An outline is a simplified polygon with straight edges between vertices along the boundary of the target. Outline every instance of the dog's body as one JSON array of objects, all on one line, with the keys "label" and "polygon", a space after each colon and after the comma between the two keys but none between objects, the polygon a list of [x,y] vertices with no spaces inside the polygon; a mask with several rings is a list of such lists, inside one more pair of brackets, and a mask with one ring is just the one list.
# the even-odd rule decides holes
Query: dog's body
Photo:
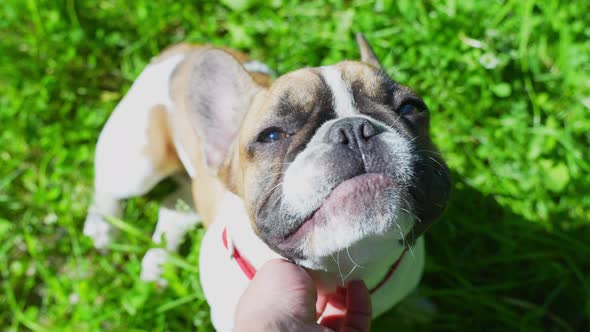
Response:
[{"label": "dog's body", "polygon": [[[284,257],[308,268],[321,292],[330,293],[348,280],[363,279],[371,291],[374,315],[382,313],[408,294],[419,281],[424,263],[423,231],[444,210],[449,190],[448,172],[428,135],[428,114],[422,101],[408,89],[393,82],[382,72],[372,51],[362,36],[358,38],[363,62],[344,62],[331,66],[303,69],[284,75],[271,86],[267,67],[235,51],[202,46],[180,45],[166,51],[145,69],[113,113],[100,136],[96,151],[95,198],[85,225],[85,233],[93,238],[96,247],[105,247],[110,241],[111,229],[104,216],[118,216],[120,200],[146,193],[163,178],[184,171],[189,174],[195,206],[208,230],[202,244],[200,259],[201,282],[212,311],[212,321],[218,330],[231,330],[235,305],[248,283],[243,264],[256,269],[271,258]],[[168,250],[175,250],[184,234],[195,222],[195,216],[163,208],[153,240],[159,242],[164,234]],[[153,249],[145,255],[142,277],[150,281],[158,278],[158,266],[165,258],[165,250]],[[243,257],[238,264],[235,259],[237,250]]]}]

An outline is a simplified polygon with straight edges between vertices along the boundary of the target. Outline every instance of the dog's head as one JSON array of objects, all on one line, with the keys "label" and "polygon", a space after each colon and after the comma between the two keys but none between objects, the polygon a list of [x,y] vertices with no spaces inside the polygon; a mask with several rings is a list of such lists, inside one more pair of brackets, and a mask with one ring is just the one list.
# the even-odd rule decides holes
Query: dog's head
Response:
[{"label": "dog's head", "polygon": [[361,247],[372,253],[363,260],[378,258],[370,247],[385,239],[400,247],[412,243],[444,211],[450,191],[449,173],[429,134],[429,111],[423,101],[410,89],[392,80],[383,70],[366,40],[360,34],[357,39],[361,52],[361,61],[345,61],[329,66],[301,69],[281,76],[268,88],[258,86],[237,61],[225,52],[213,49],[206,52],[196,66],[193,75],[191,95],[195,128],[204,140],[204,150],[207,164],[222,180],[228,188],[242,198],[250,217],[252,228],[267,245],[285,257],[310,268],[325,268],[324,259],[342,250]]}]

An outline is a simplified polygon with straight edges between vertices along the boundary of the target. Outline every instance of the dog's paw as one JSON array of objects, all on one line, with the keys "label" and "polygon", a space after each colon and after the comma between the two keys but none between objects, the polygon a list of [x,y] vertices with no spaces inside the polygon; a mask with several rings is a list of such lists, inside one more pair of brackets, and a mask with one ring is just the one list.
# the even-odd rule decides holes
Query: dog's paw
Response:
[{"label": "dog's paw", "polygon": [[112,238],[114,234],[114,230],[111,224],[106,221],[102,215],[94,213],[89,213],[86,220],[84,225],[83,234],[89,237],[93,240],[93,244],[96,249],[106,249],[111,242]]},{"label": "dog's paw", "polygon": [[158,222],[154,233],[151,239],[157,244],[161,244],[164,236],[166,241],[166,248],[171,251],[176,251],[181,244],[184,237],[195,225],[199,223],[200,219],[199,215],[191,211],[180,211],[162,206],[159,210],[158,215]]},{"label": "dog's paw", "polygon": [[142,265],[140,277],[141,281],[151,282],[155,282],[162,287],[166,286],[167,282],[161,275],[162,275],[163,270],[162,266],[165,262],[168,257],[168,254],[166,250],[161,248],[152,248],[147,251],[142,260]]}]

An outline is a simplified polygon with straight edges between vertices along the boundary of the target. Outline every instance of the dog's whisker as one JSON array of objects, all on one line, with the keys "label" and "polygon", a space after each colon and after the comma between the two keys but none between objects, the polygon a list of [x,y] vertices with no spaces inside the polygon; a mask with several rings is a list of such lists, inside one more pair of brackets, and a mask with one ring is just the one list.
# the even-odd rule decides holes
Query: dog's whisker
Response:
[{"label": "dog's whisker", "polygon": [[272,194],[274,190],[275,190],[282,185],[282,182],[279,182],[277,185],[272,187],[272,188],[268,191]]},{"label": "dog's whisker", "polygon": [[334,253],[330,253],[330,255],[332,259],[336,265],[338,270],[339,276],[341,278],[342,282],[342,284],[344,284],[342,276],[342,272],[340,267],[339,252],[338,250],[337,255],[337,259],[335,256],[334,258]]},{"label": "dog's whisker", "polygon": [[[409,211],[405,209],[401,209],[404,211],[414,218],[420,222],[422,222],[416,215]],[[411,252],[411,243],[406,241],[404,238],[403,243],[405,245],[407,245]],[[405,236],[410,235],[410,238],[414,238],[413,227],[410,231],[411,233]],[[401,227],[397,226],[400,228],[400,233],[401,231]],[[402,237],[404,236],[402,233]]]},{"label": "dog's whisker", "polygon": [[279,183],[269,190],[272,192],[270,193],[271,195],[276,193],[274,192],[279,189],[280,187],[282,191],[281,184],[282,186],[282,182],[280,183]]},{"label": "dog's whisker", "polygon": [[283,192],[280,196],[281,200],[282,199],[279,207],[279,215],[283,215],[284,209],[285,200],[283,199],[282,198],[284,197],[284,193]]},{"label": "dog's whisker", "polygon": [[421,152],[428,153],[438,156],[442,156],[442,154],[440,152],[431,150],[416,150],[416,152]]},{"label": "dog's whisker", "polygon": [[282,191],[281,194],[279,194],[277,198],[274,200],[273,205],[274,206],[278,201],[284,197],[284,193]]},{"label": "dog's whisker", "polygon": [[357,263],[353,260],[349,251],[349,247],[346,247],[346,250],[348,257],[355,267],[364,268],[364,267]]},{"label": "dog's whisker", "polygon": [[408,144],[411,144],[416,141],[419,137],[420,136],[417,136],[413,138],[409,141],[408,140]]},{"label": "dog's whisker", "polygon": [[406,246],[406,241],[405,236],[401,227],[398,222],[397,224],[396,222],[396,225],[399,231],[399,233],[401,237],[403,246]]},{"label": "dog's whisker", "polygon": [[404,208],[401,208],[399,209],[407,213],[412,217],[416,219],[419,223],[423,223],[423,222],[419,217],[409,210]]},{"label": "dog's whisker", "polygon": [[337,262],[335,258],[333,253],[330,253],[330,255],[335,264],[337,264]]},{"label": "dog's whisker", "polygon": [[434,170],[438,172],[439,175],[443,175],[444,174],[448,176],[450,176],[448,169],[435,159],[431,157],[427,156],[427,157],[435,162],[435,164],[429,163],[424,160],[419,160],[420,164],[426,165],[430,167]]},{"label": "dog's whisker", "polygon": [[358,266],[359,265],[354,265],[346,276],[345,275],[343,279],[343,283],[344,285],[344,280],[346,280],[355,270]]},{"label": "dog's whisker", "polygon": [[441,169],[445,169],[445,167],[437,160],[430,156],[426,156],[431,160],[433,161],[438,165],[439,165]]},{"label": "dog's whisker", "polygon": [[403,246],[408,248],[409,251],[412,256],[413,257],[414,257],[414,253],[411,245],[406,239],[405,235],[404,235],[400,225],[398,223],[397,226],[399,230],[400,234],[402,238],[402,244]]},{"label": "dog's whisker", "polygon": [[[410,206],[411,206],[408,200],[404,198],[403,199],[408,209],[404,208],[399,208],[403,211],[407,213],[412,217],[416,219],[418,222],[422,223],[422,220],[418,217],[411,211],[410,210]],[[414,257],[414,254],[411,243],[404,240],[404,245],[408,247],[408,251],[409,250],[411,255]],[[410,238],[414,239],[414,228],[411,228],[410,233]]]},{"label": "dog's whisker", "polygon": [[402,114],[399,114],[399,115],[396,119],[392,125],[393,128],[402,117]]},{"label": "dog's whisker", "polygon": [[412,245],[410,244],[407,245],[408,251],[409,251],[411,256],[414,257],[415,257],[412,247]]}]

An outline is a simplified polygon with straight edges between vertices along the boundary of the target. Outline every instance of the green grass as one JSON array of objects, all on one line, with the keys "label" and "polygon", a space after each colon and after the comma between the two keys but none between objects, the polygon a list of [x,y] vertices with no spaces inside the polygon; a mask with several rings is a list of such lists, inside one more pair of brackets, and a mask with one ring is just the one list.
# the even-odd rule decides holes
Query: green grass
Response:
[{"label": "green grass", "polygon": [[433,112],[433,135],[453,171],[455,187],[449,212],[427,233],[428,260],[419,295],[431,299],[438,312],[424,322],[423,314],[399,308],[376,320],[375,331],[406,330],[498,331],[521,330],[573,331],[590,330],[590,116],[590,1],[425,1],[347,1],[303,2],[284,0],[169,1],[79,1],[3,0],[0,9],[0,328],[9,331],[63,331],[211,330],[207,307],[198,284],[198,243],[204,231],[194,230],[187,254],[168,266],[169,288],[163,289],[138,281],[141,256],[151,245],[146,239],[152,232],[163,187],[147,197],[132,199],[124,213],[125,229],[112,249],[104,255],[95,251],[81,232],[92,189],[92,156],[97,135],[113,108],[149,59],[169,44],[181,41],[208,42],[242,49],[282,73],[304,66],[315,66],[358,57],[352,34],[364,31],[392,77],[422,93]]}]

